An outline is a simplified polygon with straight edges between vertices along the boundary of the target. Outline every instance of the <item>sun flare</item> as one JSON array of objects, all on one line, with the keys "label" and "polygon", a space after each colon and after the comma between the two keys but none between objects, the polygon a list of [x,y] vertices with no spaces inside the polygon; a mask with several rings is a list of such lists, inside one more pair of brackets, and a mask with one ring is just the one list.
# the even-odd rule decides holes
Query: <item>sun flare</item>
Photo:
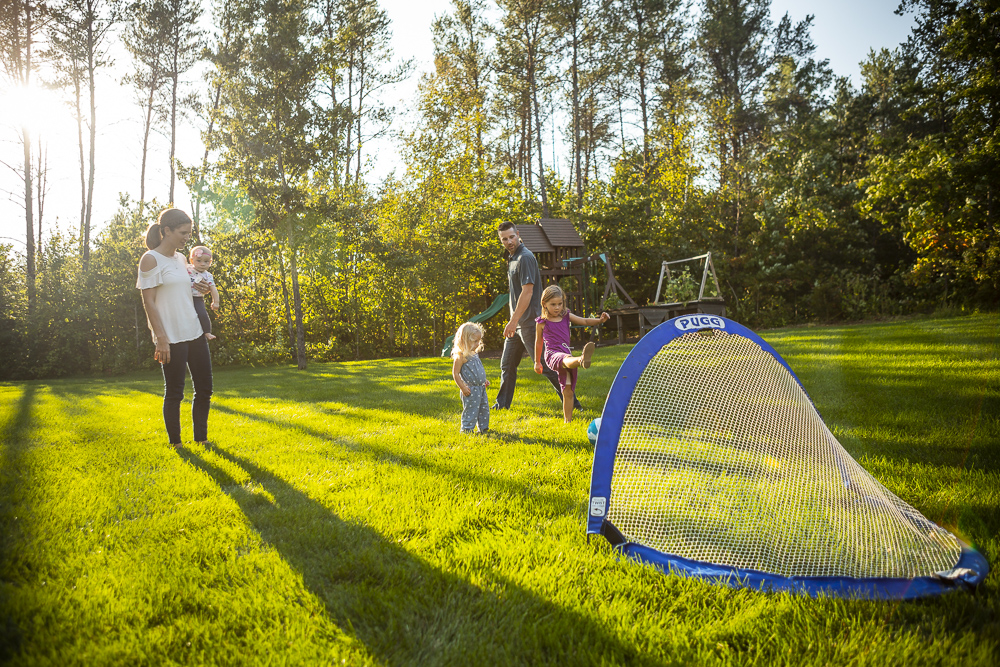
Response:
[{"label": "sun flare", "polygon": [[7,126],[20,131],[25,128],[34,136],[44,135],[55,130],[60,125],[66,122],[71,116],[62,101],[53,91],[37,86],[19,86],[0,90],[0,126]]}]

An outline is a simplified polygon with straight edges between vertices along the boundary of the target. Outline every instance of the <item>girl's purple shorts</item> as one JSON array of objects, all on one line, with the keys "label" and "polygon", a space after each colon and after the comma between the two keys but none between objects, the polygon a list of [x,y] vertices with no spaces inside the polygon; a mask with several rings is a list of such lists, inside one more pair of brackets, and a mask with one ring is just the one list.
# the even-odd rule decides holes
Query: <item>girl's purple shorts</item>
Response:
[{"label": "girl's purple shorts", "polygon": [[544,356],[544,361],[547,367],[558,372],[559,381],[561,388],[564,389],[568,386],[575,392],[577,377],[577,368],[568,369],[563,366],[563,358],[572,358],[572,354],[556,351],[550,351],[546,348]]}]

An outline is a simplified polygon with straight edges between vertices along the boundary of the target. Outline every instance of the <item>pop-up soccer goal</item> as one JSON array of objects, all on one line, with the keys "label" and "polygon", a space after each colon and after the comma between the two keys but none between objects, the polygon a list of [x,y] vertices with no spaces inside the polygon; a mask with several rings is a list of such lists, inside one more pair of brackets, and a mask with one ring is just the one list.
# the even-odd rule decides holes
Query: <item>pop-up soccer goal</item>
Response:
[{"label": "pop-up soccer goal", "polygon": [[639,341],[619,369],[605,406],[596,443],[589,505],[588,534],[601,534],[628,555],[668,571],[720,581],[737,586],[867,598],[915,598],[979,584],[989,571],[985,558],[894,495],[853,460],[828,429],[790,367],[767,343],[745,327],[719,316],[686,315],[662,323]]}]

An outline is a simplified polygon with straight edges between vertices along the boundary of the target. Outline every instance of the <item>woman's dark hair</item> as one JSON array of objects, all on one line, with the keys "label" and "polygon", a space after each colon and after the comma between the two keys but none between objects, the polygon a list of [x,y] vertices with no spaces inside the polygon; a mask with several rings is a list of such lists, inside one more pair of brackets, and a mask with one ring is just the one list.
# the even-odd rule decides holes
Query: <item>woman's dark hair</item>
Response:
[{"label": "woman's dark hair", "polygon": [[151,224],[147,229],[145,239],[145,244],[147,248],[151,250],[159,246],[162,241],[164,227],[172,230],[182,225],[192,223],[191,218],[182,210],[174,208],[163,209],[158,218],[158,221]]}]

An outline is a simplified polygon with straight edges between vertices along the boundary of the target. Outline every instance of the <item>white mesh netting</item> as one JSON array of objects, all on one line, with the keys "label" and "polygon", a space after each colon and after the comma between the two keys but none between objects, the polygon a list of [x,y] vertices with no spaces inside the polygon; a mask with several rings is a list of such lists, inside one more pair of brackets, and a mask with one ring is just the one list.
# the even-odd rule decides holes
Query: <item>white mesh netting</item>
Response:
[{"label": "white mesh netting", "polygon": [[664,346],[645,368],[627,407],[612,476],[608,520],[631,542],[690,559],[790,576],[824,576],[912,578],[954,568],[961,553],[960,542],[883,487],[845,452],[787,369],[750,339],[716,330],[685,334]]}]

